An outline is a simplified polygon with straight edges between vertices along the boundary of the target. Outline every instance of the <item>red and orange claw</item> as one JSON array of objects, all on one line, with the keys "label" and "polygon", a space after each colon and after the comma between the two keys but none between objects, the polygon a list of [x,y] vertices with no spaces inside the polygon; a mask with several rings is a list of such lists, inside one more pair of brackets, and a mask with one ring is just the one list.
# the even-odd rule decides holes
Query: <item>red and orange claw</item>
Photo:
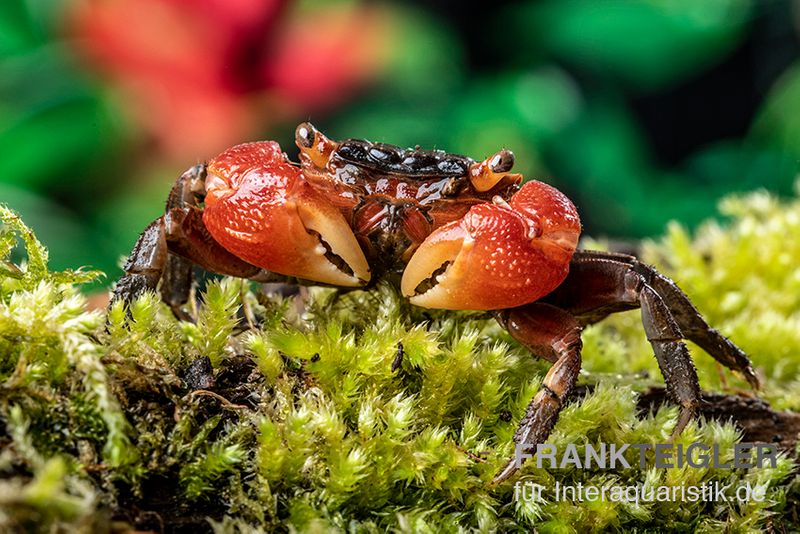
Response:
[{"label": "red and orange claw", "polygon": [[224,248],[249,263],[276,273],[329,284],[353,287],[363,285],[370,279],[369,267],[362,250],[342,214],[304,180],[299,169],[288,162],[276,142],[258,142],[236,146],[225,151],[207,164],[206,203],[202,218],[210,233]]},{"label": "red and orange claw", "polygon": [[497,196],[494,204],[480,204],[473,207],[461,220],[450,223],[436,230],[421,244],[407,265],[401,283],[401,291],[413,304],[429,308],[480,310],[511,308],[535,301],[553,290],[562,283],[568,272],[569,264],[580,234],[580,221],[575,207],[566,196],[553,187],[538,181],[529,181],[506,203]]}]

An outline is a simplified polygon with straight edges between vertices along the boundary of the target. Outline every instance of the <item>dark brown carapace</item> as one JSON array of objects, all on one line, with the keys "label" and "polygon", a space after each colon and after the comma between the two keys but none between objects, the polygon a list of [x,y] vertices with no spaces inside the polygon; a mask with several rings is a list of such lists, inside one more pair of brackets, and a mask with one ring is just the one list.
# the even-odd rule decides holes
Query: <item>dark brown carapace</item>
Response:
[{"label": "dark brown carapace", "polygon": [[[577,378],[581,363],[581,329],[615,312],[641,307],[642,321],[673,400],[682,407],[674,432],[681,432],[700,403],[700,384],[683,338],[690,339],[724,365],[741,373],[756,388],[759,382],[747,356],[736,345],[709,326],[676,284],[630,255],[575,250],[581,229],[577,211],[567,197],[551,186],[534,180],[521,184],[521,175],[511,173],[513,154],[505,149],[481,161],[440,151],[410,149],[353,139],[335,143],[306,122],[295,130],[301,164],[292,163],[275,142],[266,141],[234,146],[205,164],[190,168],[178,179],[169,196],[165,214],[147,227],[135,245],[113,298],[128,302],[142,292],[160,287],[162,296],[179,318],[192,319],[184,307],[190,295],[193,264],[213,272],[255,280],[326,284],[353,288],[366,287],[380,277],[399,275],[401,293],[415,305],[431,308],[489,310],[508,332],[535,354],[554,363],[521,420],[514,442],[526,449],[545,442]],[[496,484],[506,479],[520,467],[514,459],[493,479]],[[403,367],[401,346],[391,368]]]}]

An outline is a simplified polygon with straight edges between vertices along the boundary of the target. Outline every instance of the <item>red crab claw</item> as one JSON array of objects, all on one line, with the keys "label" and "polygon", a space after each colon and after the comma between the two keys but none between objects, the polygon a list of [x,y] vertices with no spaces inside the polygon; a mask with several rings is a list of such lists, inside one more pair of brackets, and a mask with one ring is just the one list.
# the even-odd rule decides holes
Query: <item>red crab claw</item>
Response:
[{"label": "red crab claw", "polygon": [[528,181],[507,203],[497,196],[492,204],[477,204],[460,220],[442,226],[427,237],[414,254],[405,269],[401,284],[402,292],[413,304],[429,308],[488,310],[514,307],[535,301],[550,292],[562,283],[568,272],[569,264],[580,234],[580,222],[576,209],[569,199],[555,188],[538,181]]},{"label": "red crab claw", "polygon": [[289,163],[277,143],[269,141],[239,145],[227,150],[207,164],[206,201],[203,220],[213,238],[233,254],[252,264],[276,273],[339,286],[361,286],[370,279],[369,268],[365,257],[351,229],[340,212],[320,193],[304,180],[299,169]]}]

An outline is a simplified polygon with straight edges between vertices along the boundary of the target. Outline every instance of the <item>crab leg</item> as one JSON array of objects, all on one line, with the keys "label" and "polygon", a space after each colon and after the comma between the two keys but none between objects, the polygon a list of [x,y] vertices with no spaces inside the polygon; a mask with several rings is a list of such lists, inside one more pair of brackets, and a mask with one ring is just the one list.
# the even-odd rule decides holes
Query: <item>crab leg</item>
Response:
[{"label": "crab leg", "polygon": [[111,303],[121,299],[127,304],[147,290],[155,290],[164,270],[168,254],[163,225],[160,218],[151,223],[140,235],[123,268],[126,274],[116,283]]},{"label": "crab leg", "polygon": [[192,281],[192,264],[196,264],[210,272],[265,281],[279,281],[285,278],[251,265],[236,257],[215,242],[203,224],[201,211],[196,207],[202,191],[206,167],[199,165],[186,171],[176,182],[169,196],[166,213],[151,223],[139,237],[124,267],[125,273],[115,287],[112,302],[122,298],[127,304],[146,290],[156,290],[160,280],[162,299],[170,306],[177,318],[189,319],[182,307],[188,299]]},{"label": "crab leg", "polygon": [[694,342],[721,364],[730,369],[741,373],[753,389],[760,389],[759,380],[749,359],[743,351],[718,331],[710,326],[679,287],[670,279],[634,259],[634,268],[647,279],[649,284],[653,287],[664,300],[685,338]]},{"label": "crab leg", "polygon": [[668,393],[674,402],[682,408],[674,432],[675,436],[680,433],[695,412],[700,401],[700,390],[696,371],[687,348],[682,341],[684,335],[663,298],[632,265],[618,260],[615,256],[592,252],[576,252],[571,263],[569,275],[563,284],[543,300],[569,311],[584,325],[595,323],[611,313],[630,309],[641,308],[642,323],[666,383]]},{"label": "crab leg", "polygon": [[[686,346],[682,341],[683,335],[664,300],[631,265],[588,254],[583,255],[576,253],[569,276],[557,290],[546,298],[550,304],[541,302],[497,313],[498,321],[519,341],[525,345],[535,354],[555,363],[545,378],[542,389],[532,401],[515,437],[515,443],[528,447],[544,442],[554,425],[561,407],[575,382],[580,366],[580,326],[593,323],[613,312],[640,307],[643,326],[665,380],[668,393],[681,410],[673,435],[679,435],[696,411],[700,401],[700,390],[696,371]],[[514,462],[510,462],[494,479],[497,484],[513,474],[519,466]]]},{"label": "crab leg", "polygon": [[650,286],[643,284],[639,292],[643,327],[653,349],[667,387],[667,392],[674,402],[680,406],[680,415],[673,432],[674,436],[679,434],[694,415],[700,403],[700,389],[697,374],[686,345],[681,341],[683,337],[680,330],[663,300]]},{"label": "crab leg", "polygon": [[161,276],[161,283],[160,292],[162,301],[169,305],[173,312],[173,314],[181,320],[188,321],[192,318],[183,311],[183,306],[188,301],[193,281],[193,266],[191,262],[182,257],[173,254],[169,254]]},{"label": "crab leg", "polygon": [[[680,406],[680,414],[672,435],[679,435],[695,413],[700,403],[700,389],[696,371],[687,348],[681,340],[687,337],[705,349],[722,364],[743,374],[754,388],[758,388],[758,379],[747,356],[735,345],[706,323],[684,293],[670,280],[631,256],[593,251],[577,251],[573,256],[568,277],[558,288],[539,303],[500,312],[496,315],[499,321],[517,339],[538,355],[556,363],[545,379],[543,388],[531,403],[515,437],[516,444],[530,447],[546,439],[555,422],[560,407],[573,384],[580,363],[579,354],[580,345],[569,341],[581,329],[567,330],[568,321],[559,317],[559,313],[568,315],[578,325],[592,324],[615,312],[640,308],[643,326],[665,380],[668,393],[674,402]],[[519,466],[512,461],[497,476],[494,482],[501,482],[513,474]],[[564,327],[563,338],[551,337],[555,324]],[[553,324],[541,316],[550,304]]]},{"label": "crab leg", "polygon": [[[496,313],[497,319],[513,336],[536,355],[554,363],[545,377],[539,390],[530,403],[514,437],[515,444],[525,452],[536,445],[544,443],[557,421],[559,414],[575,383],[581,367],[581,326],[571,314],[554,306],[543,303],[535,303]],[[516,457],[509,461],[506,465],[494,478],[493,484],[500,483],[514,474],[520,467]]]},{"label": "crab leg", "polygon": [[[163,215],[151,223],[140,235],[124,267],[125,274],[115,286],[112,302],[122,298],[127,303],[147,290],[156,290],[160,280],[164,279],[161,289],[162,299],[169,304],[176,316],[183,319],[187,318],[180,307],[188,298],[192,280],[191,263],[184,259],[169,252]],[[183,173],[178,179],[170,192],[167,202],[167,210],[179,209],[196,203],[193,191],[201,188],[205,170],[200,166],[195,166]]]},{"label": "crab leg", "polygon": [[632,256],[615,253],[582,250],[576,252],[571,263],[570,274],[563,284],[544,300],[569,310],[576,315],[582,324],[593,324],[613,312],[639,307],[637,296],[629,291],[621,296],[618,289],[626,284],[639,285],[637,278],[654,290],[666,306],[683,337],[696,343],[721,364],[730,369],[741,373],[754,389],[759,389],[759,381],[750,361],[744,352],[707,323],[685,294],[674,282]]},{"label": "crab leg", "polygon": [[[161,296],[163,301],[169,305],[176,317],[186,320],[190,318],[183,311],[182,307],[187,301],[189,297],[193,280],[192,263],[186,259],[172,253],[168,253],[161,277]],[[204,166],[198,165],[191,168],[181,175],[170,192],[167,202],[167,210],[197,205],[197,194],[202,193],[202,184],[205,177]]]}]

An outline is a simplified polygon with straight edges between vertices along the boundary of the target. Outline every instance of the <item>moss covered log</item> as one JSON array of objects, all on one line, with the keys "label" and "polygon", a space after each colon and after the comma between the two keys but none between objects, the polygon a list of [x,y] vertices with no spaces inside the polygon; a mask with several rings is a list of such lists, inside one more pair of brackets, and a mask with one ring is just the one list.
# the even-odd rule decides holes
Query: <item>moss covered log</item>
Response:
[{"label": "moss covered log", "polygon": [[[767,487],[763,503],[515,501],[513,482],[492,488],[489,480],[512,454],[514,429],[548,369],[481,314],[434,312],[411,307],[388,285],[366,293],[313,289],[289,298],[266,294],[240,279],[212,280],[197,294],[196,323],[178,322],[154,294],[135,301],[129,314],[117,304],[107,314],[88,310],[78,287],[99,275],[92,271],[49,272],[46,249],[10,209],[0,208],[0,530],[113,532],[127,530],[245,532],[275,531],[352,532],[526,531],[569,532],[614,530],[751,531],[800,528],[797,434],[772,437],[785,448],[775,469],[538,469],[529,461],[518,478],[551,488],[556,484],[683,486],[716,481],[735,486],[746,481]],[[749,353],[765,384],[758,396],[777,411],[800,412],[800,199],[782,202],[762,192],[723,201],[724,224],[709,222],[693,236],[674,224],[663,239],[646,244],[642,256],[683,287],[709,321]],[[583,391],[564,410],[550,441],[557,445],[596,443],[659,443],[668,441],[678,410],[669,404],[644,402],[643,391],[664,384],[636,311],[618,315],[584,331]],[[690,424],[678,441],[716,443],[727,453],[742,436],[735,410]],[[720,369],[709,356],[691,345],[703,389],[727,400],[746,391],[746,382]],[[762,403],[763,413],[781,418]]]}]

